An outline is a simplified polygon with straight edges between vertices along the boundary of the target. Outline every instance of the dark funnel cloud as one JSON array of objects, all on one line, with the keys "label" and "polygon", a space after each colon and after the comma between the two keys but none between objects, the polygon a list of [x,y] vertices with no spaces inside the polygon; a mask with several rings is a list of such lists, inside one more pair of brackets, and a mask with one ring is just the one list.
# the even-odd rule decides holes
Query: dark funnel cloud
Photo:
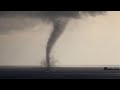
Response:
[{"label": "dark funnel cloud", "polygon": [[47,67],[49,68],[51,66],[50,61],[50,54],[52,49],[56,42],[62,34],[66,26],[69,21],[69,20],[73,19],[82,18],[82,16],[94,16],[102,14],[104,14],[104,11],[0,11],[0,17],[10,17],[14,16],[12,17],[19,15],[33,17],[38,17],[42,20],[50,22],[54,23],[53,24],[53,31],[52,31],[47,43],[46,50],[46,55]]}]

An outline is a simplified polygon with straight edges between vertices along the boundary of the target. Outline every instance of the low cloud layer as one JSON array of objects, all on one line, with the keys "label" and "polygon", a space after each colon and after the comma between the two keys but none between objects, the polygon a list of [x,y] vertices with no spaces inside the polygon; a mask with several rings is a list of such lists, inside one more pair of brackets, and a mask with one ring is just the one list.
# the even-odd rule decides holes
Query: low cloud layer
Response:
[{"label": "low cloud layer", "polygon": [[89,12],[91,11],[86,12],[88,11],[86,11],[82,12],[84,11],[79,12],[81,11],[0,11],[0,34],[3,33],[7,33],[13,31],[13,27],[15,32],[15,30],[21,30],[25,28],[30,24],[28,23],[32,23],[32,21],[30,21],[32,18],[41,19],[44,21],[50,21],[54,23],[55,20],[62,17],[71,19],[72,18],[78,18],[82,15],[86,15],[91,14],[89,15],[101,14],[101,12],[97,11],[92,12],[94,11]]}]

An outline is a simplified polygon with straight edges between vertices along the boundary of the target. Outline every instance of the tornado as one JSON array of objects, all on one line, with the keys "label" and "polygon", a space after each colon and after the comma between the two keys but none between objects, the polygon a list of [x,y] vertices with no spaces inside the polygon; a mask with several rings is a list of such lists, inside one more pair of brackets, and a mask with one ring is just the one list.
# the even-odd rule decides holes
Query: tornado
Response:
[{"label": "tornado", "polygon": [[49,39],[48,40],[46,51],[46,55],[47,65],[48,68],[51,67],[50,60],[50,54],[53,47],[56,42],[62,34],[63,33],[67,23],[67,20],[61,20],[55,19],[53,22],[53,30],[51,34]]}]

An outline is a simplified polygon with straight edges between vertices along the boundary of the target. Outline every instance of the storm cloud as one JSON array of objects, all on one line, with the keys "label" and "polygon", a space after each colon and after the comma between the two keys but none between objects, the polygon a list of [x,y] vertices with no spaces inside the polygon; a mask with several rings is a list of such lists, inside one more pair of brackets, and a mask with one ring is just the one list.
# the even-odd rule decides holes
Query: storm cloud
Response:
[{"label": "storm cloud", "polygon": [[[12,29],[13,26],[15,30],[20,30],[28,25],[28,21],[29,23],[33,23],[29,21],[31,20],[23,20],[26,19],[34,18],[41,19],[43,21],[55,23],[53,22],[56,22],[57,19],[61,19],[64,18],[64,22],[66,17],[66,20],[70,20],[72,18],[80,18],[80,16],[91,15],[93,16],[98,14],[98,15],[102,13],[103,13],[103,11],[99,12],[101,11],[0,11],[0,34],[3,33],[9,32],[14,29]],[[12,22],[7,22],[10,21]],[[15,25],[16,24],[18,25]]]}]

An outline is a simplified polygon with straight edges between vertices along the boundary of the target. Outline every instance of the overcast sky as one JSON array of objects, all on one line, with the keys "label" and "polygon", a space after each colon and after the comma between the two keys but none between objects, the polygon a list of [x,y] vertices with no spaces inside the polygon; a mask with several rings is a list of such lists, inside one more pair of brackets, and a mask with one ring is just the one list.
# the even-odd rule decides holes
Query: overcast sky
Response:
[{"label": "overcast sky", "polygon": [[[65,31],[59,39],[56,44],[52,52],[51,56],[57,61],[56,65],[59,66],[71,66],[92,65],[120,65],[120,11],[111,11],[104,15],[99,15],[95,17],[94,18],[89,16],[88,18],[79,19],[75,20],[73,19],[70,21],[65,29]],[[53,27],[51,23],[47,23],[42,21],[36,17],[27,17],[18,16],[14,17],[0,17],[0,27],[1,31],[4,31],[8,29],[8,27],[12,30],[8,33],[2,32],[0,34],[0,65],[6,65],[10,66],[10,65],[14,66],[18,65],[21,66],[25,65],[34,66],[39,66],[42,60],[45,60],[45,49],[47,42],[49,36]]]}]

